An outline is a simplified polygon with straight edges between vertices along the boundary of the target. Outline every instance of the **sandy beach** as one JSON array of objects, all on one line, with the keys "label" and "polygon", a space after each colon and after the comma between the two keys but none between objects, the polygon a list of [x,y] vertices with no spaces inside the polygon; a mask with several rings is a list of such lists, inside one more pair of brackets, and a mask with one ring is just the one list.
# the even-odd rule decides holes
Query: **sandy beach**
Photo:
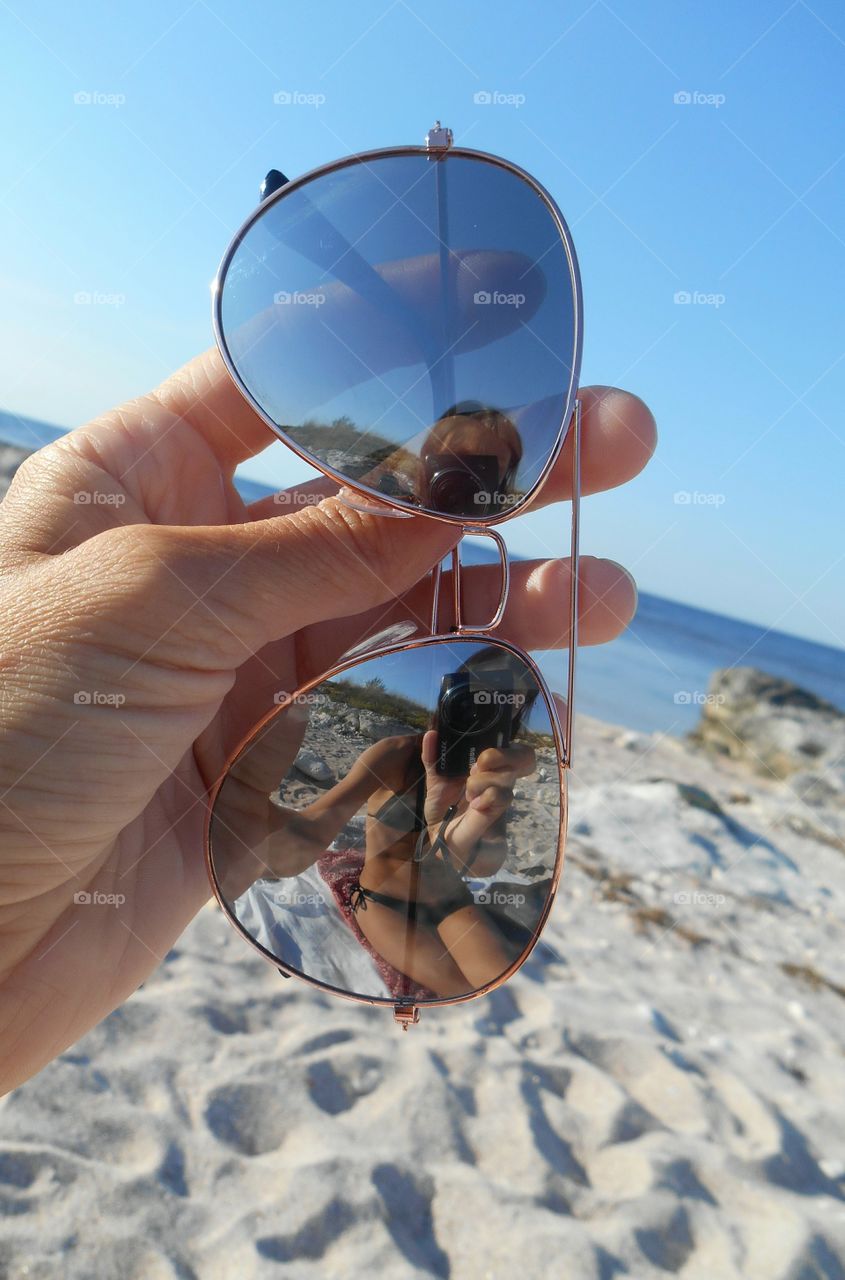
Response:
[{"label": "sandy beach", "polygon": [[[141,991],[58,1060],[0,1103],[0,1276],[5,1280],[229,1280],[327,1280],[446,1278],[450,1280],[610,1280],[625,1275],[640,1280],[843,1280],[845,1276],[845,889],[845,784],[841,717],[813,706],[774,711],[771,704],[730,758],[715,729],[692,743],[579,718],[566,863],[560,892],[544,937],[515,979],[483,1000],[423,1015],[420,1025],[403,1035],[386,1012],[331,999],[277,973],[238,938],[216,906],[205,907]],[[774,721],[772,752],[763,759],[762,736]]]}]

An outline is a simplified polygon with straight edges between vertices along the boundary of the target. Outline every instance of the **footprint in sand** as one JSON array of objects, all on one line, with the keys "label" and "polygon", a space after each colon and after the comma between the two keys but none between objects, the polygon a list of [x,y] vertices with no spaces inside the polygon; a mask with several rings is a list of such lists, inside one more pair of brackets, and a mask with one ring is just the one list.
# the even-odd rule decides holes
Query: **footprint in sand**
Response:
[{"label": "footprint in sand", "polygon": [[670,1055],[646,1041],[632,1037],[600,1036],[586,1035],[573,1040],[572,1047],[589,1061],[610,1074],[644,1110],[669,1129],[684,1133],[701,1133],[707,1129],[705,1088],[699,1074],[677,1054]]},{"label": "footprint in sand", "polygon": [[352,1108],[360,1099],[372,1093],[382,1081],[384,1075],[383,1064],[378,1059],[355,1053],[339,1060],[332,1061],[327,1058],[313,1062],[307,1067],[307,1083],[313,1101],[324,1111],[331,1115],[337,1115]]},{"label": "footprint in sand", "polygon": [[249,1081],[225,1085],[215,1090],[210,1096],[205,1109],[205,1120],[210,1130],[219,1141],[242,1155],[255,1156],[276,1150],[281,1146],[291,1127],[290,1111],[276,1086]]},{"label": "footprint in sand", "polygon": [[[0,1221],[37,1211],[39,1205],[45,1198],[56,1195],[58,1189],[64,1190],[76,1181],[79,1171],[74,1162],[58,1152],[49,1151],[0,1149]],[[0,1264],[0,1277],[10,1274]]]},{"label": "footprint in sand", "polygon": [[197,1008],[197,1013],[204,1017],[214,1031],[223,1035],[229,1035],[245,1033],[249,1030],[249,1023],[247,1015],[242,1006],[231,1003],[227,1004],[222,1002],[207,1003]]}]

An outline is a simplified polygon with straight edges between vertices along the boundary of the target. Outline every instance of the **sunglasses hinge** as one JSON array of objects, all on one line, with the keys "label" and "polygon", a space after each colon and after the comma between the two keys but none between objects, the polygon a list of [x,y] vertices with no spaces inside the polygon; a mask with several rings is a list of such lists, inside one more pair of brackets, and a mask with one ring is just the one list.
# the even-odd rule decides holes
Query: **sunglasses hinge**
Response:
[{"label": "sunglasses hinge", "polygon": [[418,1023],[420,1019],[420,1012],[419,1008],[413,1005],[396,1005],[394,1008],[394,1021],[401,1027],[403,1031],[407,1031],[409,1027]]}]

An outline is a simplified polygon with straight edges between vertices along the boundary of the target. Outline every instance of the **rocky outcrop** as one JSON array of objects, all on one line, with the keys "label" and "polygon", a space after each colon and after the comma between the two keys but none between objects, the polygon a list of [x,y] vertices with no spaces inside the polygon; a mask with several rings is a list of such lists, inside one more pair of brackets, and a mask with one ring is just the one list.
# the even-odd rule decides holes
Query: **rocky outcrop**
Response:
[{"label": "rocky outcrop", "polygon": [[809,803],[845,798],[845,714],[827,701],[785,679],[748,667],[736,667],[716,671],[711,679],[707,701],[703,704],[700,722],[690,736],[693,742],[711,753],[742,761],[759,773],[780,779],[790,778],[793,790],[798,789]]}]

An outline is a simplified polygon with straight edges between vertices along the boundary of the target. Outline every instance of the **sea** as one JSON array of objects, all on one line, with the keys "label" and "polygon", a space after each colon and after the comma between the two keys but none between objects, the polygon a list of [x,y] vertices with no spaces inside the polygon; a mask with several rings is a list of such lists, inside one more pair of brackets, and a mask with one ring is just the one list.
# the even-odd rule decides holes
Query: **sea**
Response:
[{"label": "sea", "polygon": [[[798,684],[845,711],[845,651],[677,601],[641,592],[637,614],[626,632],[611,644],[581,648],[577,657],[577,710],[642,733],[659,732],[681,736],[693,729],[700,717],[713,673],[720,668],[748,665]],[[0,411],[0,441],[35,450],[62,435],[62,430],[45,423]],[[559,654],[540,654],[538,660],[552,688],[563,688],[564,657]],[[272,491],[247,478],[235,478],[244,500],[252,501]],[[469,541],[464,558],[467,563],[487,561],[489,554],[485,543]]]}]

